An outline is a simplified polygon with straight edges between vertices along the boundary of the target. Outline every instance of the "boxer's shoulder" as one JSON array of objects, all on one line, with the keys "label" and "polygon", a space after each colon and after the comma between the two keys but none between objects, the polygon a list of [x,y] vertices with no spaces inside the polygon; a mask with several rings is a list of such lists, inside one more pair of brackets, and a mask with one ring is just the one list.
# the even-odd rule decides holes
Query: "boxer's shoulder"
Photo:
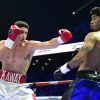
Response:
[{"label": "boxer's shoulder", "polygon": [[5,42],[5,40],[1,40],[0,42],[0,46],[3,46]]},{"label": "boxer's shoulder", "polygon": [[98,32],[93,32],[93,35],[96,40],[100,41],[100,31],[96,31]]},{"label": "boxer's shoulder", "polygon": [[95,36],[100,38],[100,31],[96,32],[94,32]]},{"label": "boxer's shoulder", "polygon": [[33,44],[40,43],[40,41],[30,40],[25,40],[24,43],[27,44]]},{"label": "boxer's shoulder", "polygon": [[26,40],[21,44],[25,47],[30,47],[32,43],[30,42],[32,41]]},{"label": "boxer's shoulder", "polygon": [[28,40],[25,40],[24,43],[26,45],[30,43]]},{"label": "boxer's shoulder", "polygon": [[38,46],[40,42],[39,41],[29,40],[25,40],[23,46],[25,47],[24,50],[25,48],[30,51],[34,51],[35,50],[35,46]]},{"label": "boxer's shoulder", "polygon": [[43,42],[39,41],[32,40],[28,41],[28,44],[32,47],[34,47],[39,45]]},{"label": "boxer's shoulder", "polygon": [[96,31],[98,32],[90,32],[89,35],[96,36],[96,37],[100,36],[100,31]]},{"label": "boxer's shoulder", "polygon": [[96,40],[99,35],[100,37],[100,34],[98,34],[95,32],[91,32],[87,34],[85,38],[85,40],[92,40],[90,39],[95,40]]}]

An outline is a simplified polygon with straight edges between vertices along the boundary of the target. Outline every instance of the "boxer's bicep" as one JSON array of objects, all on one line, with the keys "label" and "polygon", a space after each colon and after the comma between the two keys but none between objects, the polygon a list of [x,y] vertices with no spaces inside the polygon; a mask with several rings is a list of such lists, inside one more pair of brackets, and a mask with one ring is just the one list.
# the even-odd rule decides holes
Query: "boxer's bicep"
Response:
[{"label": "boxer's bicep", "polygon": [[94,49],[96,42],[96,38],[92,35],[93,36],[89,35],[91,36],[87,36],[84,41],[84,43],[81,49],[82,52],[83,50],[83,53],[86,52],[86,54],[90,52]]},{"label": "boxer's bicep", "polygon": [[85,56],[89,54],[93,49],[95,45],[95,42],[92,40],[88,40],[86,43],[85,41],[83,45],[80,49],[79,53],[80,57],[81,55]]},{"label": "boxer's bicep", "polygon": [[37,49],[49,49],[58,47],[59,45],[56,38],[54,38],[48,41],[40,42],[42,41],[31,41],[31,46],[33,51]]},{"label": "boxer's bicep", "polygon": [[94,36],[90,34],[88,35],[87,35],[84,41],[84,43],[82,47],[80,49],[78,54],[79,58],[79,59],[83,59],[87,56],[89,56],[87,55],[91,53],[90,52],[94,49],[96,42],[96,40]]},{"label": "boxer's bicep", "polygon": [[60,45],[57,40],[57,38],[54,38],[48,41],[41,42],[38,44],[38,48],[41,49],[49,49],[58,47]]}]

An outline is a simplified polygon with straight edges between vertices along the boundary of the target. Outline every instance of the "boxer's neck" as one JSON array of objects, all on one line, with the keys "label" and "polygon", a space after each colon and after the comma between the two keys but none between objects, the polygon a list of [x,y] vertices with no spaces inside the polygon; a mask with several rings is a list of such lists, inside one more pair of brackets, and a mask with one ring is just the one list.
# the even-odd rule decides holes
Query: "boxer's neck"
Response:
[{"label": "boxer's neck", "polygon": [[20,47],[22,47],[23,42],[14,42],[13,48]]},{"label": "boxer's neck", "polygon": [[18,47],[23,45],[24,41],[25,40],[20,41],[22,40],[16,39],[14,42],[14,47],[18,46],[16,47]]}]

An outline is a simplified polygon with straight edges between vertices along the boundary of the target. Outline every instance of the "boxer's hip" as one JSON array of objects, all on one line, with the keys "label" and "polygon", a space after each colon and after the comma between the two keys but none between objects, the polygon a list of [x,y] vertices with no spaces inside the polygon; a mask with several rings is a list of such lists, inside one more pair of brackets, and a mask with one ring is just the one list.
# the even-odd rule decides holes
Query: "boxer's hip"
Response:
[{"label": "boxer's hip", "polygon": [[74,86],[79,89],[80,88],[84,87],[93,88],[98,88],[99,87],[100,89],[100,73],[99,72],[91,71],[78,71],[76,76],[76,80],[73,82],[72,86]]},{"label": "boxer's hip", "polygon": [[26,83],[26,75],[21,74],[13,72],[9,72],[5,70],[0,70],[0,79],[4,81],[16,83]]},{"label": "boxer's hip", "polygon": [[74,83],[72,85],[72,92],[70,93],[71,95],[70,94],[70,99],[67,100],[83,100],[84,97],[84,100],[99,100],[100,96],[100,82],[92,80],[86,79],[82,79],[81,77],[81,79],[74,81]]},{"label": "boxer's hip", "polygon": [[100,82],[100,72],[95,71],[91,71],[87,70],[89,71],[78,71],[76,77],[76,79],[86,79],[94,81]]},{"label": "boxer's hip", "polygon": [[[34,91],[31,89],[29,87],[30,84],[25,83],[21,84],[11,82],[7,82],[2,80],[0,80],[0,97],[7,98],[9,98],[9,100],[11,99],[12,100],[12,99],[12,98],[16,97],[16,99],[13,99],[14,100],[27,100],[29,99],[25,99],[32,96],[32,93],[33,95],[35,91]],[[28,100],[33,100],[34,99],[30,99]]]}]

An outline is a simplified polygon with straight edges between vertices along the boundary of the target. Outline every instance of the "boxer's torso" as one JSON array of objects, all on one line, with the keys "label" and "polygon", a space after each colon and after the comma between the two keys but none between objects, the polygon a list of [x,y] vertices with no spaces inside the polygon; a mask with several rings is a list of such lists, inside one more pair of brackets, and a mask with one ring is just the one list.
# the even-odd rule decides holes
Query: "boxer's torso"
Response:
[{"label": "boxer's torso", "polygon": [[3,56],[1,60],[2,62],[2,70],[13,71],[11,72],[21,73],[25,75],[29,67],[32,57],[33,53],[31,51],[31,47],[32,47],[29,41],[22,43],[22,45],[18,46],[14,46],[10,51],[10,49],[5,52],[4,57]]},{"label": "boxer's torso", "polygon": [[84,61],[80,66],[78,70],[91,70],[100,72],[100,30],[99,32],[95,32],[95,34],[94,34],[96,39],[95,44],[95,46],[93,50],[87,55],[85,55],[85,57]]}]

